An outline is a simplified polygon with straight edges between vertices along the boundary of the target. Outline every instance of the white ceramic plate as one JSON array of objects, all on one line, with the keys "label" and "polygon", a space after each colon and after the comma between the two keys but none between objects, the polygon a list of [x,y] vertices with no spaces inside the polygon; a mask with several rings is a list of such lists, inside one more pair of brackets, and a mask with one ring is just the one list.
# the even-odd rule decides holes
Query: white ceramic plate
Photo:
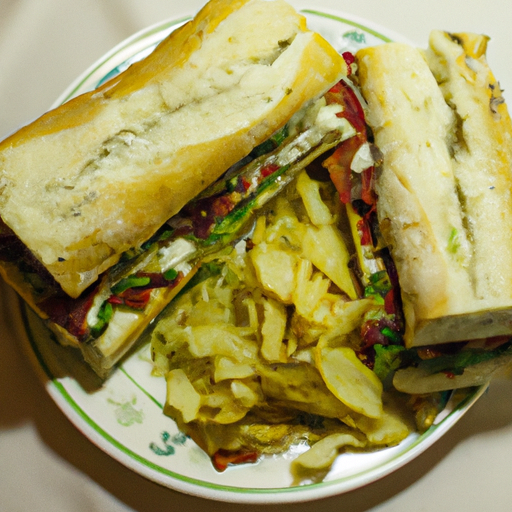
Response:
[{"label": "white ceramic plate", "polygon": [[[422,435],[413,434],[398,446],[373,453],[340,455],[323,482],[293,487],[289,463],[297,453],[292,450],[284,455],[265,458],[257,463],[231,468],[222,473],[215,471],[208,456],[191,441],[178,431],[174,422],[161,412],[165,398],[165,380],[150,376],[151,368],[147,345],[129,357],[104,385],[82,364],[76,351],[56,344],[37,317],[22,303],[12,313],[18,323],[30,355],[39,371],[51,396],[64,413],[83,434],[112,457],[137,473],[170,488],[205,498],[243,503],[281,503],[311,500],[346,492],[370,483],[394,471],[423,452],[450,429],[479,397],[484,389],[458,393],[449,403],[432,428]],[[56,105],[72,97],[96,87],[151,51],[158,42],[187,19],[178,19],[159,24],[137,34],[115,48],[74,82],[57,101]],[[367,22],[315,6],[303,11],[311,28],[322,33],[338,51],[354,51],[359,48],[401,38],[395,34]]]}]

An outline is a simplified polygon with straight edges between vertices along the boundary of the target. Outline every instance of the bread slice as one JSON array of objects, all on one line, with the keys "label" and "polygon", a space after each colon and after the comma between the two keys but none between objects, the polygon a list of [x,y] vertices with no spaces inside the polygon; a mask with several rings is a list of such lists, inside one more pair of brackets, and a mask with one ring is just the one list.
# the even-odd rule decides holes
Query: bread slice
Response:
[{"label": "bread slice", "polygon": [[0,216],[71,297],[77,297],[107,269],[117,262],[124,251],[139,246],[186,203],[285,123],[305,103],[321,94],[346,73],[343,58],[319,35],[308,30],[303,17],[282,0],[212,0],[188,23],[174,32],[149,56],[95,90],[67,102],[0,143]]},{"label": "bread slice", "polygon": [[418,346],[512,334],[512,177],[511,170],[512,148],[512,124],[498,84],[489,68],[485,57],[487,37],[473,34],[450,34],[434,30],[430,35],[429,48],[424,52],[404,44],[393,43],[361,50],[357,55],[362,92],[368,103],[368,122],[374,131],[375,141],[383,154],[383,163],[377,182],[379,222],[398,270],[406,323],[406,346]]}]

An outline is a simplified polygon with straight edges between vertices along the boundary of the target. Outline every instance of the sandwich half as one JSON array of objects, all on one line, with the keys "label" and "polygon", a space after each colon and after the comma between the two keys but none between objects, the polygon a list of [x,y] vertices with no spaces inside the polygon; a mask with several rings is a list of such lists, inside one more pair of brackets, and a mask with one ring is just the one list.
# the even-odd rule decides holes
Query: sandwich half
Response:
[{"label": "sandwich half", "polygon": [[[506,347],[512,334],[512,210],[512,124],[500,88],[486,61],[487,37],[473,34],[454,34],[433,30],[426,52],[407,45],[394,43],[361,50],[357,55],[361,90],[368,104],[367,119],[383,157],[377,180],[379,226],[389,248],[398,272],[405,323],[404,339],[406,348],[432,346],[428,357],[432,358],[450,347],[451,355],[467,347],[466,360],[473,365],[489,359],[488,355],[499,346]],[[481,384],[501,365],[487,362],[469,378],[462,376],[464,364],[459,361],[458,368],[442,365],[421,375],[442,388]],[[467,341],[472,341],[477,352],[483,350],[483,359],[471,358]],[[403,379],[409,374],[396,374],[396,385],[404,390],[409,389]],[[499,360],[508,362],[509,356]]]},{"label": "sandwich half", "polygon": [[[105,374],[188,279],[197,267],[197,255],[183,239],[171,249],[161,250],[170,230],[162,227],[189,202],[226,172],[287,126],[296,112],[304,111],[347,73],[345,61],[322,37],[306,28],[305,19],[282,0],[212,0],[188,23],[176,30],[147,57],[95,90],[78,97],[49,112],[0,143],[0,273],[40,315],[47,320],[62,342],[80,346],[96,372]],[[141,271],[164,275],[164,279],[145,276],[142,282],[125,279]],[[119,297],[110,303],[119,310],[115,321],[104,303],[112,295]],[[98,348],[92,356],[86,341],[93,339]],[[154,254],[160,264],[148,263]],[[175,268],[187,260],[188,266]]]}]

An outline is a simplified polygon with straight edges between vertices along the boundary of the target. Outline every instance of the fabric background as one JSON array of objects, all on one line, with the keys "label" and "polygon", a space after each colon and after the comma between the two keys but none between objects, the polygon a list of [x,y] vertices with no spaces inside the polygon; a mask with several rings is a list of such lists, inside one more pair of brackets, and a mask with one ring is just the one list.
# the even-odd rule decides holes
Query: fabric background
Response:
[{"label": "fabric background", "polygon": [[[40,512],[217,511],[228,512],[240,510],[241,506],[207,501],[165,489],[129,471],[90,443],[66,418],[48,396],[18,343],[7,312],[4,283],[0,283],[0,510],[7,512]],[[139,30],[164,19],[194,12],[203,1],[138,0],[0,0],[0,138],[43,113],[74,79],[112,47]],[[509,511],[512,492],[509,475],[512,456],[512,381],[504,378],[493,383],[490,390],[450,432],[423,455],[388,477],[351,493],[317,502],[284,506],[243,506],[246,511],[304,511],[396,512]],[[512,101],[512,39],[508,0],[428,0],[359,0],[355,2],[326,0],[310,1],[305,6],[325,6],[370,20],[405,35],[420,46],[425,45],[430,29],[437,28],[453,31],[476,31],[490,35],[489,59],[505,91],[505,97]]]}]

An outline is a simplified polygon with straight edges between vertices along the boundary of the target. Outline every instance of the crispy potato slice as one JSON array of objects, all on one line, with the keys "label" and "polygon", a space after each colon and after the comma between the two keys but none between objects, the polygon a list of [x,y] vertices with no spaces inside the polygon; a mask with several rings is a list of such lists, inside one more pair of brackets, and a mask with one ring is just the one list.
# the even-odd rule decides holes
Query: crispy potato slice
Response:
[{"label": "crispy potato slice", "polygon": [[310,363],[299,363],[264,365],[258,369],[261,379],[261,387],[264,395],[278,401],[283,404],[309,413],[342,420],[353,411],[340,401],[327,387],[317,369]]},{"label": "crispy potato slice", "polygon": [[303,255],[309,260],[319,269],[353,300],[357,299],[357,295],[348,266],[350,255],[341,235],[334,225],[322,225],[319,227],[307,226],[302,243]]},{"label": "crispy potato slice", "polygon": [[176,409],[180,412],[185,423],[195,420],[198,416],[202,400],[201,396],[195,389],[185,373],[182,369],[175,369],[168,372],[166,377],[167,385],[167,389],[166,406]]},{"label": "crispy potato slice", "polygon": [[307,451],[303,453],[292,462],[292,472],[300,472],[304,470],[322,470],[330,467],[339,454],[341,449],[348,446],[356,448],[364,448],[367,443],[357,437],[352,433],[337,433],[329,435],[316,443]]},{"label": "crispy potato slice", "polygon": [[318,306],[322,298],[328,291],[330,285],[330,281],[323,277],[321,273],[312,274],[313,271],[312,264],[308,259],[300,258],[296,268],[296,277],[295,286],[292,295],[292,300],[298,313],[305,318],[309,318]]},{"label": "crispy potato slice", "polygon": [[329,329],[322,338],[326,341],[335,339],[341,336],[345,336],[361,326],[365,314],[376,306],[373,298],[367,298],[351,301],[337,300],[333,302],[330,313],[324,317],[323,322]]},{"label": "crispy potato slice", "polygon": [[316,363],[327,387],[338,399],[353,410],[370,418],[381,418],[383,411],[382,398],[383,386],[378,377],[358,359],[353,349],[346,347],[331,348],[319,346],[316,351]]},{"label": "crispy potato slice", "polygon": [[228,357],[220,356],[215,358],[214,363],[214,378],[215,382],[219,382],[230,379],[243,379],[254,375],[254,368],[248,363],[241,363]]},{"label": "crispy potato slice", "polygon": [[363,432],[371,445],[384,446],[390,446],[398,444],[410,434],[414,429],[414,423],[411,414],[407,415],[398,405],[389,401],[384,404],[383,413],[380,418],[374,419],[362,416],[354,418],[355,426]]},{"label": "crispy potato slice", "polygon": [[292,299],[292,295],[295,285],[295,268],[299,259],[296,254],[281,249],[272,244],[261,243],[260,245],[255,246],[249,254],[255,270],[257,278],[263,289],[272,294],[278,299],[287,304],[291,303]]},{"label": "crispy potato slice", "polygon": [[201,421],[208,421],[221,424],[232,424],[244,418],[250,408],[243,405],[240,401],[236,400],[232,393],[230,388],[217,389],[212,393],[203,397],[202,406],[196,418]]},{"label": "crispy potato slice", "polygon": [[212,325],[203,325],[187,328],[189,333],[189,349],[192,356],[199,358],[206,357],[223,356],[230,357],[239,362],[255,359],[258,351],[258,346],[253,342],[241,336],[238,331],[242,330],[232,326]]},{"label": "crispy potato slice", "polygon": [[318,226],[334,223],[334,218],[327,205],[323,201],[320,194],[320,184],[317,180],[312,180],[304,170],[299,176],[297,180],[296,187],[301,197],[308,215],[311,222],[317,226]]},{"label": "crispy potato slice", "polygon": [[231,383],[231,391],[234,397],[245,407],[249,409],[255,406],[258,402],[261,396],[253,389],[251,387],[240,380],[233,380]]},{"label": "crispy potato slice", "polygon": [[285,347],[283,343],[287,320],[286,309],[284,305],[272,299],[263,299],[264,311],[264,319],[261,329],[262,339],[261,354],[263,358],[270,362],[276,362],[285,360]]}]

